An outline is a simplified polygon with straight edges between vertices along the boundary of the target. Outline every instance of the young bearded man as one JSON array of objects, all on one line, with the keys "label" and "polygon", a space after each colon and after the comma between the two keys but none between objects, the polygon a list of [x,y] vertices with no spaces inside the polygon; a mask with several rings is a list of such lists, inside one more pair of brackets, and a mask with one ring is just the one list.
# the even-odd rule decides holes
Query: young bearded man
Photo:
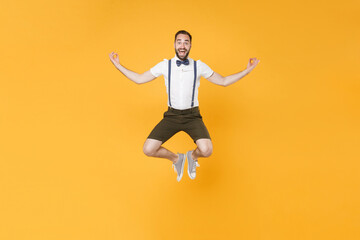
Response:
[{"label": "young bearded man", "polygon": [[[222,86],[228,86],[236,82],[252,71],[260,61],[255,58],[250,58],[246,69],[235,74],[224,77],[214,71],[207,65],[199,60],[196,61],[188,57],[191,47],[192,36],[186,30],[180,30],[175,35],[174,47],[176,55],[170,60],[165,59],[149,70],[141,74],[136,73],[122,66],[119,61],[118,54],[113,52],[109,54],[110,59],[117,69],[129,79],[138,84],[147,83],[162,75],[164,76],[166,89],[168,96],[168,109],[164,114],[163,118],[154,128],[144,143],[143,150],[146,155],[152,157],[165,158],[171,160],[174,168],[177,173],[177,180],[180,181],[183,175],[185,159],[187,158],[188,162],[187,173],[192,180],[196,177],[196,167],[199,167],[198,158],[204,158],[209,157],[212,153],[213,147],[209,133],[200,115],[198,97],[198,88],[200,84],[200,78],[203,77],[213,83]],[[185,131],[193,140],[198,147],[194,150],[188,151],[185,155],[180,153],[176,154],[163,147],[161,145],[179,131]]]}]

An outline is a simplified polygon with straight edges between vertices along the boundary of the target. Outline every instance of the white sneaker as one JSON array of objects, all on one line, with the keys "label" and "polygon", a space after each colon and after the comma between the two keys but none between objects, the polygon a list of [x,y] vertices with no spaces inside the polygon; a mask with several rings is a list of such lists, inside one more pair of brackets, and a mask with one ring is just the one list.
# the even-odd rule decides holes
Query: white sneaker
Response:
[{"label": "white sneaker", "polygon": [[183,175],[184,166],[185,160],[185,154],[182,154],[178,153],[179,159],[175,165],[173,162],[173,167],[175,172],[177,172],[177,181],[179,182],[181,179]]},{"label": "white sneaker", "polygon": [[195,179],[196,175],[196,167],[200,167],[200,165],[199,165],[197,160],[193,160],[191,155],[193,151],[189,151],[187,152],[188,168],[188,174],[191,179]]}]

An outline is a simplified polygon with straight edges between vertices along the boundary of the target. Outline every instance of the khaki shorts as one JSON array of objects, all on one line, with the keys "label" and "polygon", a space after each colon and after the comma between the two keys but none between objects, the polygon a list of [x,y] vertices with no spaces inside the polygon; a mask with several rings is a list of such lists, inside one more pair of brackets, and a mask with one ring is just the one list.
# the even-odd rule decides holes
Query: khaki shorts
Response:
[{"label": "khaki shorts", "polygon": [[207,139],[211,139],[208,131],[203,121],[198,106],[190,109],[180,110],[174,109],[169,107],[167,111],[163,114],[163,119],[157,124],[148,137],[151,139],[155,139],[160,141],[165,142],[179,131],[183,131],[187,133],[193,140],[195,142],[199,139],[205,138]]}]

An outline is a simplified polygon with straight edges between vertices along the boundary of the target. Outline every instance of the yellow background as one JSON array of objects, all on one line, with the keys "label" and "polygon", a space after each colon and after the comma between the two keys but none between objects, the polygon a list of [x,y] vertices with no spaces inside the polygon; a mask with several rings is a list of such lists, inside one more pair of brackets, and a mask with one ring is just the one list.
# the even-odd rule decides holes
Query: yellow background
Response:
[{"label": "yellow background", "polygon": [[[335,1],[234,1],[114,1],[107,0],[69,1],[18,1],[2,0],[0,11],[0,165],[0,240],[158,239],[256,239],[260,240],[303,239],[360,239],[360,154],[359,149],[360,123],[360,65],[359,2],[355,0]],[[173,41],[175,32],[184,28],[194,36],[190,57],[202,60],[215,71],[225,76],[245,69],[250,57],[258,57],[261,63],[252,72],[234,85],[224,88],[202,79],[199,98],[201,113],[213,139],[214,151],[210,158],[201,160],[196,180],[190,180],[186,173],[179,184],[168,160],[146,157],[142,152],[143,143],[166,109],[167,98],[163,77],[143,85],[137,85],[124,77],[110,62],[107,54],[118,51],[122,65],[139,73],[146,71],[163,59],[174,57]],[[195,147],[186,133],[179,133],[166,143],[166,147],[175,152],[185,152]]]}]

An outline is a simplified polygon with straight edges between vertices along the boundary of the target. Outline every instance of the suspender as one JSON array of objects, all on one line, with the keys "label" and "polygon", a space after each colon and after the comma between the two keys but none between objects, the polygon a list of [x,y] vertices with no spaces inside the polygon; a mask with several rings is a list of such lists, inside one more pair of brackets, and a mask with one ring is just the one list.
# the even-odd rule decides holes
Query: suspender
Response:
[{"label": "suspender", "polygon": [[168,73],[168,92],[169,104],[171,108],[171,100],[170,96],[171,88],[170,90],[171,75],[171,59],[169,60]]},{"label": "suspender", "polygon": [[[194,99],[196,83],[197,75],[197,63],[198,62],[194,61],[194,76],[193,89],[192,94],[191,109],[194,105]],[[170,108],[171,106],[172,108],[170,95],[171,90],[170,86],[171,82],[171,59],[167,62],[169,63],[168,68],[168,96]]]},{"label": "suspender", "polygon": [[197,76],[197,63],[198,62],[194,61],[194,76],[193,91],[192,96],[191,109],[194,105],[194,102],[195,88]]}]

